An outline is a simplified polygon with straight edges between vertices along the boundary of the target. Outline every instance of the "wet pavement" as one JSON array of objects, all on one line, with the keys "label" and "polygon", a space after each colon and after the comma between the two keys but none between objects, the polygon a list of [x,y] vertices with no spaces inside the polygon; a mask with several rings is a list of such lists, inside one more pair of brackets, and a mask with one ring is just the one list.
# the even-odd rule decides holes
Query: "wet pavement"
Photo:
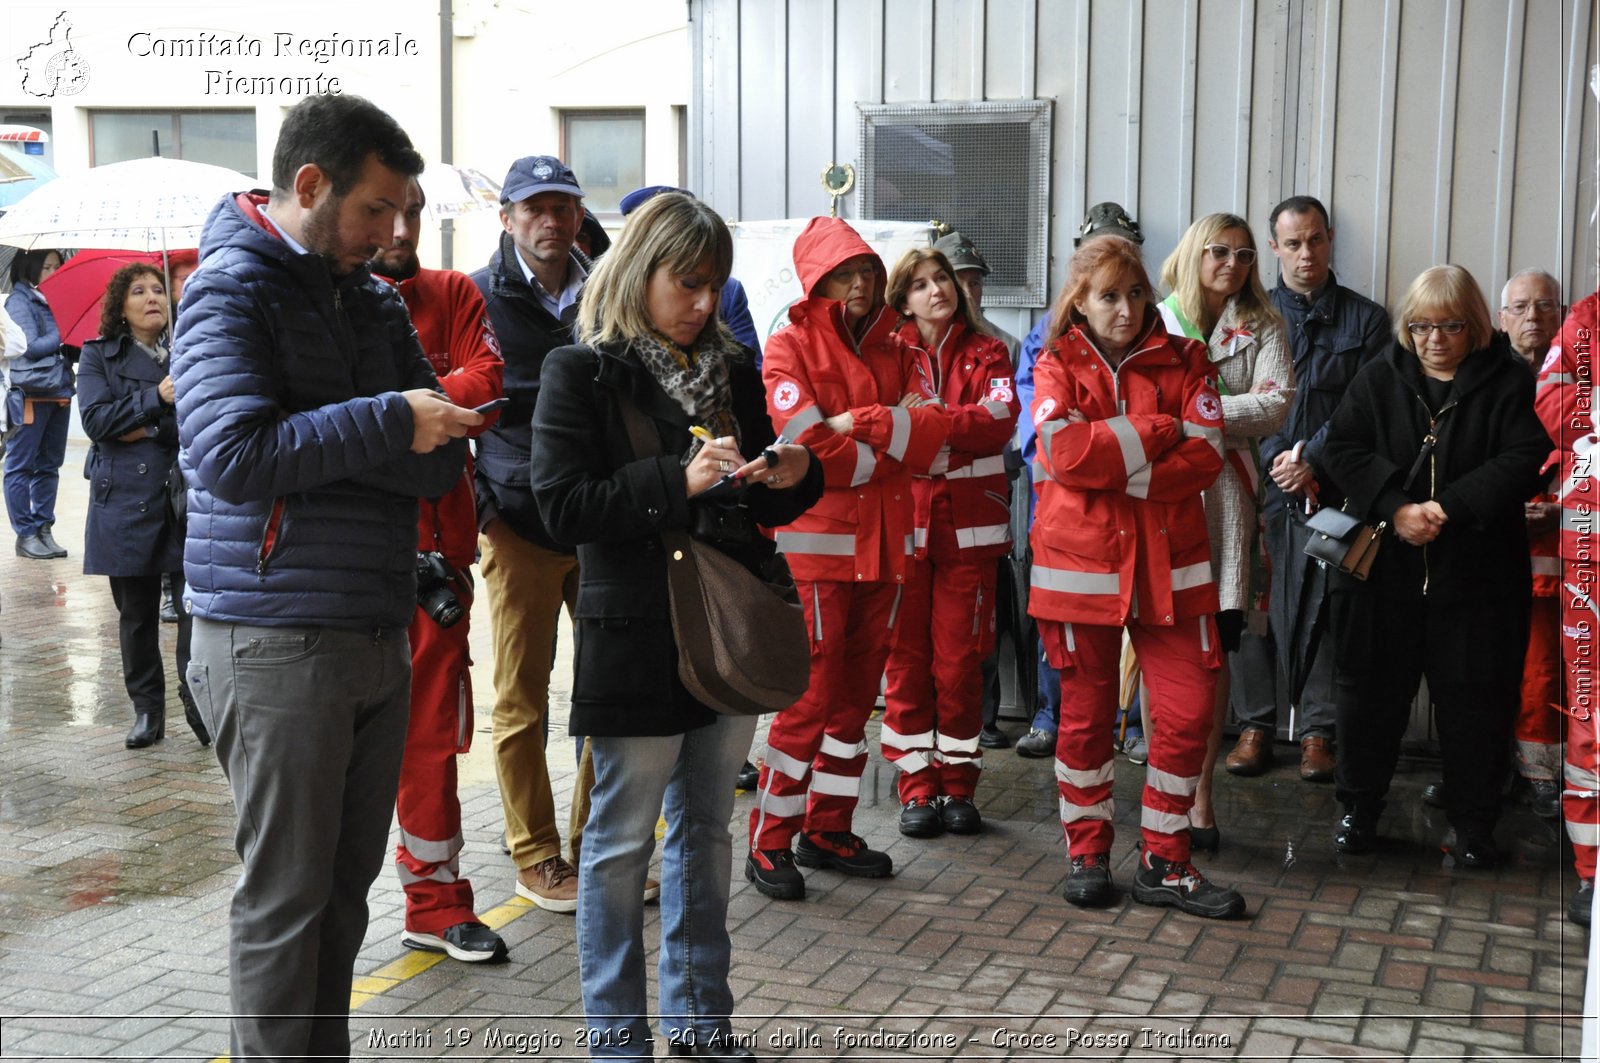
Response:
[{"label": "wet pavement", "polygon": [[[892,774],[873,750],[857,830],[895,857],[896,877],[868,882],[813,870],[803,903],[768,901],[730,867],[736,1029],[764,1059],[1572,1058],[1578,1054],[1588,935],[1564,918],[1574,876],[1557,829],[1514,803],[1497,833],[1515,859],[1495,872],[1457,870],[1439,850],[1447,825],[1417,798],[1437,769],[1425,763],[1403,763],[1376,855],[1341,858],[1327,840],[1337,812],[1330,787],[1300,783],[1287,746],[1279,745],[1279,768],[1255,780],[1218,775],[1222,852],[1198,862],[1211,878],[1240,888],[1250,905],[1245,919],[1216,923],[1129,902],[1142,770],[1118,758],[1115,876],[1122,897],[1106,911],[1079,911],[1059,897],[1066,870],[1051,763],[990,750],[978,797],[989,827],[981,836],[916,841],[897,834]],[[211,1059],[227,1052],[226,919],[237,863],[231,848],[232,808],[214,756],[191,737],[173,695],[165,741],[146,751],[122,747],[132,714],[122,687],[114,613],[105,579],[81,575],[83,442],[74,439],[64,470],[57,537],[73,554],[62,562],[0,558],[0,1059]],[[481,914],[507,938],[510,963],[472,966],[401,948],[401,894],[391,866],[374,886],[350,1029],[356,1059],[578,1058],[584,1056],[573,917],[542,912],[513,897],[513,870],[499,849],[500,811],[488,746],[489,678],[486,611],[480,603],[475,629],[478,735],[462,771],[466,871],[476,886]],[[572,780],[571,745],[558,718],[549,744],[561,817]],[[552,701],[563,705],[568,685],[559,668]],[[736,804],[736,840],[751,799]]]}]

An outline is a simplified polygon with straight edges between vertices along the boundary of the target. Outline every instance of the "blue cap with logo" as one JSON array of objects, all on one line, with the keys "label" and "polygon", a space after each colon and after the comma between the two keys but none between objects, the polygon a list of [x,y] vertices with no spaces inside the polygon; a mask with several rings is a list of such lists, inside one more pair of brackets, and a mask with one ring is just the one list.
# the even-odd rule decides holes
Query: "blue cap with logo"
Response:
[{"label": "blue cap with logo", "polygon": [[620,213],[627,216],[654,196],[665,193],[681,193],[687,195],[693,195],[686,190],[675,186],[657,185],[652,185],[635,189],[622,197],[619,204]]},{"label": "blue cap with logo", "polygon": [[559,159],[553,156],[542,155],[522,158],[512,164],[502,185],[501,200],[503,204],[516,203],[543,192],[558,192],[582,198],[584,193],[573,171]]}]

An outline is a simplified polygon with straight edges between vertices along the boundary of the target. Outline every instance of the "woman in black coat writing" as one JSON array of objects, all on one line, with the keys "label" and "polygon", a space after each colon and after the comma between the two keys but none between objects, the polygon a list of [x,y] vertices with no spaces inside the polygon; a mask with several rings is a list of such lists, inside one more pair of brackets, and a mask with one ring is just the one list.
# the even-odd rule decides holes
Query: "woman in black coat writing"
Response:
[{"label": "woman in black coat writing", "polygon": [[[170,309],[161,272],[148,264],[123,266],[111,279],[103,303],[100,337],[85,345],[80,360],[78,388],[82,424],[94,445],[90,468],[91,498],[86,523],[84,573],[108,576],[117,610],[125,684],[137,717],[124,743],[129,749],[148,746],[164,737],[165,676],[160,647],[161,576],[170,575],[177,597],[182,597],[184,528],[169,498],[168,481],[179,449],[168,348],[164,341]],[[204,746],[211,741],[183,680],[189,658],[190,616],[180,610],[176,664],[186,719]]]},{"label": "woman in black coat writing", "polygon": [[1447,264],[1426,270],[1410,286],[1395,317],[1398,342],[1359,372],[1329,424],[1324,453],[1330,471],[1356,517],[1388,527],[1367,583],[1336,580],[1329,616],[1341,681],[1354,687],[1335,720],[1340,755],[1334,781],[1345,813],[1333,837],[1343,852],[1370,851],[1419,679],[1425,675],[1436,715],[1457,863],[1469,868],[1492,867],[1500,857],[1491,833],[1500,813],[1499,796],[1511,723],[1518,703],[1531,591],[1523,503],[1539,489],[1539,470],[1552,446],[1533,410],[1532,381],[1492,326],[1478,283],[1464,269]]},{"label": "woman in black coat writing", "polygon": [[[678,678],[662,529],[687,530],[753,567],[772,557],[773,545],[754,527],[788,524],[822,494],[821,469],[804,447],[775,443],[756,370],[715,314],[731,266],[732,244],[727,228],[711,209],[684,194],[662,194],[635,212],[585,287],[578,324],[582,346],[559,348],[546,357],[533,424],[530,488],[551,534],[578,549],[580,564],[571,732],[591,739],[595,780],[580,864],[577,922],[581,980],[591,1053],[600,1058],[650,1059],[641,899],[659,811],[667,821],[661,877],[660,1016],[671,1056],[748,1060],[750,1053],[731,1041],[727,909],[731,844],[728,826],[737,774],[754,733],[755,718],[719,715],[690,696]],[[625,404],[641,411],[660,446],[654,457],[635,453],[624,416]],[[734,506],[699,497],[729,473],[745,486]],[[744,460],[770,446],[778,461]]]}]

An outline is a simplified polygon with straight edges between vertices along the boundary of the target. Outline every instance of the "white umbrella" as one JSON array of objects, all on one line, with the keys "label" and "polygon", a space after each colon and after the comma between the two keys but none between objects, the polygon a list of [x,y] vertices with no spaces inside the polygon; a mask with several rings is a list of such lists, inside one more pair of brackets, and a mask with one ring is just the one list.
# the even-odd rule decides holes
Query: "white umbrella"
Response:
[{"label": "white umbrella", "polygon": [[425,209],[432,220],[451,219],[484,210],[499,210],[501,186],[478,169],[441,163],[430,163],[418,179],[427,200]]},{"label": "white umbrella", "polygon": [[229,168],[181,160],[153,157],[95,167],[76,175],[60,177],[35,189],[9,208],[0,219],[0,243],[28,249],[40,247],[65,248],[83,247],[148,251],[198,246],[202,224],[221,196],[250,189],[258,182]]}]

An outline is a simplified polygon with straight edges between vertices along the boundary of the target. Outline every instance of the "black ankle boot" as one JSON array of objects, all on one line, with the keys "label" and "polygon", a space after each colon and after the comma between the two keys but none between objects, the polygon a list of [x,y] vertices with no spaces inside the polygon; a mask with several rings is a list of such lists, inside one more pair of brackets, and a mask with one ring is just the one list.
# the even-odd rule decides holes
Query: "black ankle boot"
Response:
[{"label": "black ankle boot", "polygon": [[211,746],[212,739],[206,726],[191,695],[184,689],[180,687],[180,699],[184,706],[185,720],[202,746],[207,747]]},{"label": "black ankle boot", "polygon": [[147,747],[164,738],[164,714],[159,712],[146,713],[142,712],[137,714],[135,724],[126,737],[125,742],[126,748],[133,749]]}]

